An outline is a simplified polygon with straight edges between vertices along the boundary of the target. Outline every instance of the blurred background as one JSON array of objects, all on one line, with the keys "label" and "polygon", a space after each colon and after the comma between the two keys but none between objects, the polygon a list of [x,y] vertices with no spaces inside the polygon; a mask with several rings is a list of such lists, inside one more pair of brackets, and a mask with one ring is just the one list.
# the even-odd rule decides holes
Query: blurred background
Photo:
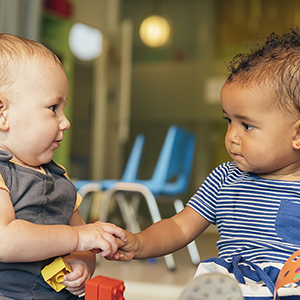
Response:
[{"label": "blurred background", "polygon": [[[198,187],[210,171],[221,162],[229,160],[223,142],[226,127],[220,107],[219,92],[227,74],[226,67],[229,60],[236,54],[247,50],[247,45],[272,32],[286,29],[300,24],[300,0],[294,0],[170,0],[25,0],[0,0],[0,31],[14,34],[40,41],[56,53],[62,59],[70,84],[70,94],[67,110],[67,115],[72,124],[61,147],[56,153],[55,160],[66,166],[70,177],[77,179],[91,179],[120,178],[128,155],[136,135],[141,132],[146,134],[146,158],[140,170],[144,178],[150,177],[168,127],[172,124],[178,124],[191,129],[197,133],[197,148],[190,188],[186,200]],[[147,37],[147,29],[141,30],[142,23],[147,17],[149,26],[156,26],[158,32]],[[161,18],[148,19],[156,14]]]},{"label": "blurred background", "polygon": [[[66,113],[72,125],[65,135],[64,141],[55,154],[55,161],[64,165],[72,179],[93,179],[120,178],[135,137],[139,132],[146,135],[145,157],[140,172],[140,178],[150,178],[169,125],[176,124],[193,130],[198,136],[193,170],[189,190],[183,198],[184,203],[194,193],[212,169],[229,158],[224,147],[224,138],[227,123],[222,118],[219,94],[227,74],[226,65],[236,54],[247,51],[247,47],[272,32],[281,32],[291,27],[300,25],[300,0],[88,0],[0,0],[0,32],[9,33],[39,41],[56,53],[62,61],[69,80],[70,92]],[[214,235],[201,242],[200,252],[203,259],[218,252],[212,246],[218,238]],[[102,272],[115,276],[126,277],[127,269],[122,273],[110,273],[112,269],[108,267]],[[190,270],[182,284],[195,272]],[[174,284],[169,274],[163,277]]]}]

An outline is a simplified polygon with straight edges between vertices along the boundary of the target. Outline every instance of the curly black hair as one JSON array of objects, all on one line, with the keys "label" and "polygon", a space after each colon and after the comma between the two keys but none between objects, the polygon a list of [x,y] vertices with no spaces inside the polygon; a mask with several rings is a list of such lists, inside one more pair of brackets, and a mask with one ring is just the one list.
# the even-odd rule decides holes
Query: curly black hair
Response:
[{"label": "curly black hair", "polygon": [[228,66],[229,75],[227,79],[228,83],[238,81],[242,83],[253,84],[268,84],[274,86],[274,91],[278,97],[278,104],[282,107],[288,110],[291,106],[287,104],[289,103],[300,112],[300,35],[297,28],[292,28],[287,32],[280,36],[272,32],[266,39],[265,42],[255,49],[250,50],[250,53],[246,54],[239,54],[235,56]]}]

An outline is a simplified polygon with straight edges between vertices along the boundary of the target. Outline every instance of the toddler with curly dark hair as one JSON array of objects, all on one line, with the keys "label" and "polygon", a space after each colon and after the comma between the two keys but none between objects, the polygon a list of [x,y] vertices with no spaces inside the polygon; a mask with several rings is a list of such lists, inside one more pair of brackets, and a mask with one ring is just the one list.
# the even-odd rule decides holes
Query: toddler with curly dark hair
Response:
[{"label": "toddler with curly dark hair", "polygon": [[[300,35],[295,28],[280,36],[275,34],[269,35],[264,43],[249,54],[237,55],[229,65],[230,73],[221,91],[221,99],[223,114],[228,126],[224,144],[233,161],[223,163],[214,170],[210,174],[181,212],[170,218],[156,223],[140,233],[134,234],[127,232],[127,243],[119,243],[120,260],[139,259],[165,255],[184,247],[202,233],[211,224],[217,225],[220,237],[217,246],[219,250],[218,257],[206,260],[199,265],[195,278],[187,287],[180,299],[204,299],[208,300],[227,299],[272,299],[276,280],[279,272],[285,262],[300,246],[300,57]],[[290,285],[279,290],[280,299],[300,299],[300,289]],[[233,277],[240,283],[235,287]],[[220,276],[227,273],[228,277]]]}]

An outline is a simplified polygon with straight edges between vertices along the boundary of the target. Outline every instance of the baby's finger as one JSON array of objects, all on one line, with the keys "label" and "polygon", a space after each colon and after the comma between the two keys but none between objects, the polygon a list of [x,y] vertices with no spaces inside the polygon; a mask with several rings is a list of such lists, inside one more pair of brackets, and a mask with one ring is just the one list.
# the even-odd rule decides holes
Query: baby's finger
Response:
[{"label": "baby's finger", "polygon": [[100,255],[104,257],[110,255],[112,251],[112,247],[111,246],[107,241],[103,240],[102,242],[101,240],[99,247],[99,251]]},{"label": "baby's finger", "polygon": [[101,252],[101,250],[99,249],[93,248],[95,249],[90,250],[90,252],[97,254]]},{"label": "baby's finger", "polygon": [[78,271],[74,271],[70,273],[69,273],[64,276],[64,281],[74,281],[78,279],[82,274]]},{"label": "baby's finger", "polygon": [[99,252],[101,252],[101,256],[105,257],[107,256],[111,256],[117,251],[118,247],[116,240],[116,238],[109,233],[108,233],[104,231],[101,237],[94,241],[93,249],[91,251],[95,252],[94,253],[98,251],[94,249],[99,249],[98,253]]},{"label": "baby's finger", "polygon": [[124,247],[122,246],[126,245],[126,241],[121,240],[120,238],[116,238],[116,241],[118,248]]},{"label": "baby's finger", "polygon": [[70,277],[72,273],[68,274],[63,278],[65,279],[63,283],[66,287],[66,289],[75,295],[79,295],[84,292],[84,288],[85,282],[84,277],[80,276],[79,278],[77,273],[74,277]]},{"label": "baby's finger", "polygon": [[124,255],[122,253],[116,252],[113,257],[115,260],[121,260],[122,259]]},{"label": "baby's finger", "polygon": [[103,229],[107,232],[119,238],[125,242],[127,241],[127,239],[125,231],[122,229],[113,224],[101,222],[99,221],[97,222],[100,222]]},{"label": "baby's finger", "polygon": [[106,256],[112,256],[116,253],[118,249],[118,245],[115,237],[108,233],[103,233],[103,238],[102,242],[103,246],[101,249],[102,250],[101,255],[101,256],[105,257]]},{"label": "baby's finger", "polygon": [[85,289],[84,285],[83,285],[79,287],[67,287],[66,285],[66,289],[71,293],[74,295],[78,295],[76,296],[80,295],[84,293]]}]

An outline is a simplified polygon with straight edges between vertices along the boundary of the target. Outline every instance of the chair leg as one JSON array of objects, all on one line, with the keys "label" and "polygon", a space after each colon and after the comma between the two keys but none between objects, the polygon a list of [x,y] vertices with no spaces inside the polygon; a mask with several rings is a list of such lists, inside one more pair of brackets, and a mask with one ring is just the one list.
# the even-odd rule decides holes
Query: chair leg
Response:
[{"label": "chair leg", "polygon": [[[133,192],[138,192],[144,196],[146,200],[150,213],[153,223],[157,222],[161,220],[161,216],[154,196],[150,190],[145,186],[141,184],[137,183],[130,183],[118,182],[105,191],[103,195],[101,211],[100,210],[99,220],[106,221],[108,212],[109,204],[110,200],[115,192],[120,192],[124,191]],[[168,269],[172,271],[175,270],[176,266],[172,253],[164,256]]]},{"label": "chair leg", "polygon": [[89,214],[91,206],[91,197],[89,197],[85,196],[83,199],[81,204],[78,209],[80,213],[83,220],[87,223],[88,221]]},{"label": "chair leg", "polygon": [[172,254],[167,254],[169,255],[165,255],[164,258],[167,266],[170,271],[175,271],[176,267],[176,262],[175,264],[174,258]]},{"label": "chair leg", "polygon": [[[142,193],[145,197],[154,223],[160,220],[161,220],[161,218],[155,198],[150,190],[144,186],[142,186]],[[169,255],[165,255],[164,258],[168,268],[170,271],[174,271],[176,269],[176,265],[174,259],[173,254],[167,254]]]},{"label": "chair leg", "polygon": [[103,193],[102,199],[102,203],[99,215],[99,220],[105,222],[107,221],[109,206],[111,198],[115,191],[115,190],[110,188],[106,190]]},{"label": "chair leg", "polygon": [[[200,263],[201,259],[195,241],[193,241],[187,245],[188,250],[193,264],[197,266]],[[174,202],[174,206],[177,214],[179,212],[184,208],[182,201],[180,199],[176,199]]]},{"label": "chair leg", "polygon": [[87,223],[91,205],[91,199],[86,199],[88,194],[92,192],[101,192],[102,190],[101,184],[92,182],[93,183],[88,183],[82,186],[78,191],[78,192],[82,197],[82,204],[81,204],[79,209],[82,217],[85,222]]},{"label": "chair leg", "polygon": [[140,232],[141,230],[140,226],[137,220],[137,211],[130,201],[129,203],[128,203],[125,197],[122,193],[116,193],[115,196],[116,200],[118,204],[119,205],[123,220],[124,220],[126,225],[126,229],[134,233]]}]

